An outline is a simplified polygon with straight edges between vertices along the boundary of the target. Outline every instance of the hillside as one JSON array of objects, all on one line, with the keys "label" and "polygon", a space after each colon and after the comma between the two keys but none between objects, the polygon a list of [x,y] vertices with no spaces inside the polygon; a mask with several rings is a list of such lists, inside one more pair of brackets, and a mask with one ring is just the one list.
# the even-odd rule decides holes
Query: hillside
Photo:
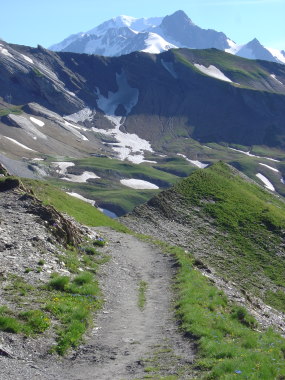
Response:
[{"label": "hillside", "polygon": [[[232,291],[232,287],[240,293],[240,297],[246,299],[249,306],[255,305],[256,312],[264,312],[263,303],[267,304],[285,313],[284,252],[285,203],[282,199],[272,195],[231,167],[220,162],[206,169],[195,171],[191,176],[183,180],[172,188],[162,192],[145,204],[135,208],[133,212],[122,219],[124,223],[141,232],[183,247],[195,256],[196,266],[215,278],[219,285],[219,278],[223,278],[224,284],[220,283],[223,289],[234,297],[237,296]],[[262,300],[258,307],[258,299]]]},{"label": "hillside", "polygon": [[46,379],[137,379],[141,378],[184,379],[230,379],[238,374],[255,380],[282,379],[285,373],[284,357],[284,315],[280,310],[284,310],[283,257],[284,203],[227,165],[219,163],[204,170],[197,170],[189,177],[179,182],[171,189],[163,192],[122,220],[136,230],[155,236],[159,240],[143,235],[136,235],[125,227],[101,214],[95,207],[53,188],[50,184],[27,180],[24,185],[16,178],[0,177],[0,252],[2,265],[1,276],[0,339],[1,373],[5,378],[26,380],[38,377]]}]

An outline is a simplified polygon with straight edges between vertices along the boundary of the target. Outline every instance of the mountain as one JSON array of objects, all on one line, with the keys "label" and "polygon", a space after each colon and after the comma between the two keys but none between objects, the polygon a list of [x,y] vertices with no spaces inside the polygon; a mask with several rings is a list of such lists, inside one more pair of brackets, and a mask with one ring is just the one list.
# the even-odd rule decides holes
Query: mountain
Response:
[{"label": "mountain", "polygon": [[225,51],[245,58],[252,59],[260,59],[275,62],[281,63],[285,63],[285,55],[281,50],[281,52],[275,49],[266,48],[256,39],[254,39],[248,43],[244,45],[239,45],[233,44],[230,49],[225,49]]},{"label": "mountain", "polygon": [[51,46],[49,50],[103,55],[106,56],[118,56],[136,51],[143,51],[156,54],[170,49],[176,47],[198,49],[215,48],[243,57],[253,59],[262,59],[280,63],[285,63],[285,53],[276,49],[266,48],[256,39],[255,39],[244,45],[238,45],[223,33],[210,29],[203,29],[193,23],[193,22],[183,11],[179,10],[171,15],[165,17],[145,18],[135,18],[128,16],[119,16],[103,23],[85,33],[80,33],[72,35],[66,39],[59,43]]},{"label": "mountain", "polygon": [[[91,203],[95,201],[103,208],[122,215],[157,192],[161,188],[167,188],[182,176],[187,176],[197,167],[203,167],[222,158],[270,188],[281,194],[285,194],[283,182],[285,175],[284,161],[285,125],[284,113],[285,91],[285,65],[264,61],[254,61],[232,55],[216,49],[199,50],[189,49],[173,49],[157,55],[139,52],[114,58],[64,52],[54,53],[41,47],[35,48],[8,44],[2,41],[0,55],[0,113],[1,117],[0,160],[14,175],[22,173],[26,176],[55,178],[60,186],[69,186],[67,191],[79,194]],[[104,191],[107,187],[111,191],[109,200]],[[92,185],[98,189],[94,194]]]}]

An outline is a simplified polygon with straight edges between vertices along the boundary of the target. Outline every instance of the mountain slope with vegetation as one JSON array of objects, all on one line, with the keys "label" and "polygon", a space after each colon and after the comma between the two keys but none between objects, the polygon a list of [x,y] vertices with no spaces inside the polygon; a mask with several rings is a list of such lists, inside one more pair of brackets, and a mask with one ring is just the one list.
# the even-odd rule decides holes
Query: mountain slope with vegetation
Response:
[{"label": "mountain slope with vegetation", "polygon": [[[264,300],[282,311],[282,240],[284,226],[283,201],[255,184],[225,164],[219,163],[204,170],[198,170],[169,190],[161,192],[146,205],[136,209],[133,215],[122,219],[133,228],[158,236],[161,241],[143,235],[139,242],[127,228],[101,214],[95,207],[65,194],[46,183],[28,180],[22,185],[16,178],[2,177],[0,189],[1,232],[2,278],[0,320],[2,343],[0,353],[3,357],[3,372],[8,380],[11,374],[26,380],[43,372],[47,379],[78,378],[78,374],[90,379],[96,372],[100,379],[140,378],[203,379],[230,379],[238,375],[242,378],[263,379],[282,379],[285,373],[284,361],[285,341],[273,328],[284,334],[284,315],[265,306],[257,296],[264,298],[263,279],[274,295]],[[90,226],[110,226],[122,232],[117,232],[101,227],[102,232],[108,237],[110,246],[103,250],[96,244],[101,242],[96,231],[80,225],[68,216],[62,217],[59,210]],[[169,287],[174,279],[175,286],[176,317],[187,337],[182,337],[173,321],[169,303],[174,295]],[[102,312],[97,312],[98,327],[91,331],[91,313],[102,306],[102,298],[106,298],[107,305]],[[100,293],[97,282],[98,274],[104,293]],[[100,277],[99,266],[104,263],[104,276]],[[59,361],[56,355],[67,354],[67,358]],[[126,309],[131,315],[126,327]],[[21,223],[21,238],[16,240],[18,231]],[[233,285],[233,279],[240,282],[241,286]],[[53,354],[46,351],[53,344]],[[47,205],[37,200],[30,190]],[[250,274],[245,271],[251,262]],[[260,312],[255,313],[252,301]],[[162,326],[168,326],[165,332],[160,330]],[[140,343],[130,338],[136,336]],[[239,289],[246,303],[238,294]],[[177,244],[171,247],[167,241]],[[232,297],[227,288],[232,289]],[[23,340],[26,346],[23,353]],[[242,306],[248,306],[249,312]]]},{"label": "mountain slope with vegetation", "polygon": [[204,170],[197,170],[189,177],[181,181],[171,189],[162,192],[144,205],[135,208],[133,212],[125,218],[126,224],[136,225],[139,230],[185,247],[197,258],[197,266],[203,268],[210,268],[217,276],[234,283],[236,287],[250,298],[259,298],[269,305],[283,312],[285,311],[284,300],[285,289],[284,276],[285,259],[284,244],[285,219],[284,215],[285,207],[283,199],[273,195],[239,173],[233,168],[222,163],[218,163]]}]

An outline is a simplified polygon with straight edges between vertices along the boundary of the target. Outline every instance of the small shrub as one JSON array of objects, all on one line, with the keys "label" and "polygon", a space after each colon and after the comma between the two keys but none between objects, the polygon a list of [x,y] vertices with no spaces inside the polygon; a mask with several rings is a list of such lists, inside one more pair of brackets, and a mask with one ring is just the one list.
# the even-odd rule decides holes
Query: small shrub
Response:
[{"label": "small shrub", "polygon": [[68,276],[55,276],[49,281],[48,286],[50,288],[57,290],[64,291],[68,285],[70,280]]},{"label": "small shrub", "polygon": [[30,268],[26,268],[24,272],[25,273],[27,274],[28,273],[32,271],[34,269]]},{"label": "small shrub", "polygon": [[107,243],[106,242],[102,237],[101,237],[97,238],[97,239],[93,241],[93,245],[98,246],[103,246]]},{"label": "small shrub", "polygon": [[0,330],[6,332],[14,333],[18,333],[21,332],[22,328],[22,326],[15,318],[3,315],[1,316],[0,317]]},{"label": "small shrub", "polygon": [[232,314],[232,318],[236,319],[240,322],[248,327],[252,328],[256,327],[257,323],[253,316],[250,315],[245,308],[240,306],[237,306],[233,308]]},{"label": "small shrub", "polygon": [[75,283],[77,285],[81,285],[86,284],[92,282],[93,278],[93,275],[89,272],[83,272],[74,278],[73,283]]},{"label": "small shrub", "polygon": [[19,317],[26,322],[26,324],[24,328],[24,331],[28,334],[38,334],[43,332],[50,327],[50,320],[42,311],[38,310],[30,310],[30,311],[19,313]]},{"label": "small shrub", "polygon": [[87,247],[85,247],[84,250],[87,255],[94,255],[98,254],[97,250],[93,247],[89,246]]},{"label": "small shrub", "polygon": [[42,259],[38,261],[38,265],[41,266],[43,266],[45,262],[44,263],[44,259],[43,261]]}]

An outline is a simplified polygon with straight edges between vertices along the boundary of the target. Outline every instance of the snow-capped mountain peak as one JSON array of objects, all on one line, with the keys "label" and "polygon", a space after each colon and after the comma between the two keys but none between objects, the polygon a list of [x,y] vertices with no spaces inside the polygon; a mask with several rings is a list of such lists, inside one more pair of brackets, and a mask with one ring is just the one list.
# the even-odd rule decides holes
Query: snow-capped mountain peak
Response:
[{"label": "snow-capped mountain peak", "polygon": [[108,56],[117,56],[130,53],[134,51],[142,51],[152,53],[158,53],[173,48],[186,48],[201,49],[214,48],[249,59],[261,59],[285,64],[285,52],[270,48],[266,48],[255,38],[251,41],[245,44],[237,44],[223,33],[210,29],[203,29],[193,23],[193,22],[184,11],[179,10],[174,13],[165,17],[136,18],[124,15],[119,16],[106,21],[85,33],[80,33],[72,35],[61,42],[50,47],[50,50],[103,55]]},{"label": "snow-capped mountain peak", "polygon": [[101,35],[107,32],[108,29],[112,28],[116,28],[127,27],[135,31],[140,32],[153,27],[160,25],[163,18],[162,17],[144,18],[135,18],[130,16],[122,15],[117,17],[116,17],[109,20],[92,29],[87,32],[90,34]]}]

